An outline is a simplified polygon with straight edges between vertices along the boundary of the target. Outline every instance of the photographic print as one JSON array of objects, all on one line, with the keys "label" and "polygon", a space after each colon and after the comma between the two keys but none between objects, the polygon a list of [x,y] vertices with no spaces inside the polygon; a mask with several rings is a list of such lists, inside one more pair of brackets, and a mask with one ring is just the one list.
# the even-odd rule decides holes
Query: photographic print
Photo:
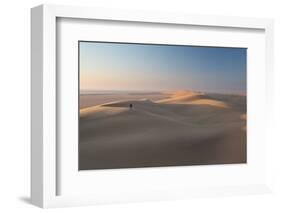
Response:
[{"label": "photographic print", "polygon": [[150,44],[78,41],[79,57],[79,154],[79,170],[134,168],[169,166],[182,166],[243,163],[247,163],[247,111],[246,96],[247,48],[191,46],[183,45]]}]

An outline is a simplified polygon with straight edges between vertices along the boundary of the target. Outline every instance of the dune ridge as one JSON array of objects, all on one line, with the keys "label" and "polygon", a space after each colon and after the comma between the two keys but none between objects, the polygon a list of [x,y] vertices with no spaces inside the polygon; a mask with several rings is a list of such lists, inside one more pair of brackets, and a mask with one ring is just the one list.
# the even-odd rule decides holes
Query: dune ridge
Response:
[{"label": "dune ridge", "polygon": [[179,91],[181,92],[176,92],[169,98],[157,101],[157,103],[167,103],[188,104],[207,105],[224,108],[228,108],[227,104],[222,101],[215,100],[210,98],[209,96],[202,92],[183,91]]}]

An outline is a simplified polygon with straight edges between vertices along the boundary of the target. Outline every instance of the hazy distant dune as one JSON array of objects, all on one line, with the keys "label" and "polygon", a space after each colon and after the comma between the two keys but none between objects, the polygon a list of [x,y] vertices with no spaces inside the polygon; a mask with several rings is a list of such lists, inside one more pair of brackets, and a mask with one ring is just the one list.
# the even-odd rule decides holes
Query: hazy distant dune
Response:
[{"label": "hazy distant dune", "polygon": [[[122,93],[120,98],[116,93],[114,97],[106,98],[111,100],[94,106],[81,109],[80,112],[79,169],[93,169],[137,167],[157,166],[180,165],[210,164],[215,163],[241,163],[246,162],[246,97],[242,96],[219,94],[207,94],[199,92],[185,91],[178,92],[150,94],[132,94],[125,96]],[[132,110],[130,107],[132,103]]]}]

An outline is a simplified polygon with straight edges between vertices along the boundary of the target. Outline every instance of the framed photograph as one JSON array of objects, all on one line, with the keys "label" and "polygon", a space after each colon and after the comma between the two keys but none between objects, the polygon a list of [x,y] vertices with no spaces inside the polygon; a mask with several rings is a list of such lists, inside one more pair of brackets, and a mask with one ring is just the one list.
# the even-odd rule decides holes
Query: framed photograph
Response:
[{"label": "framed photograph", "polygon": [[273,58],[273,21],[268,19],[206,16],[200,16],[181,14],[166,14],[136,11],[104,10],[89,8],[43,5],[31,10],[32,72],[32,100],[31,195],[32,203],[41,207],[50,207],[84,205],[152,200],[181,199],[190,197],[253,194],[270,192],[270,168],[265,151],[270,145],[270,134],[272,98]]}]

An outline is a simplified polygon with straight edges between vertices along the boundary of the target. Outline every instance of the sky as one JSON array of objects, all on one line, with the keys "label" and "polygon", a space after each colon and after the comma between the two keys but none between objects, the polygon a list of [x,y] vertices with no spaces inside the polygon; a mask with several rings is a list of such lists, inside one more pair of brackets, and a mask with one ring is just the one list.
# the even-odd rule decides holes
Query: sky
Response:
[{"label": "sky", "polygon": [[115,43],[97,42],[84,42],[79,41],[80,90],[94,90],[98,91],[105,90],[110,91],[114,90],[119,91],[158,91],[181,90],[192,90],[209,92],[232,93],[246,93],[246,78],[247,56],[247,49],[243,48],[202,47],[196,46],[170,45],[144,44]]}]

